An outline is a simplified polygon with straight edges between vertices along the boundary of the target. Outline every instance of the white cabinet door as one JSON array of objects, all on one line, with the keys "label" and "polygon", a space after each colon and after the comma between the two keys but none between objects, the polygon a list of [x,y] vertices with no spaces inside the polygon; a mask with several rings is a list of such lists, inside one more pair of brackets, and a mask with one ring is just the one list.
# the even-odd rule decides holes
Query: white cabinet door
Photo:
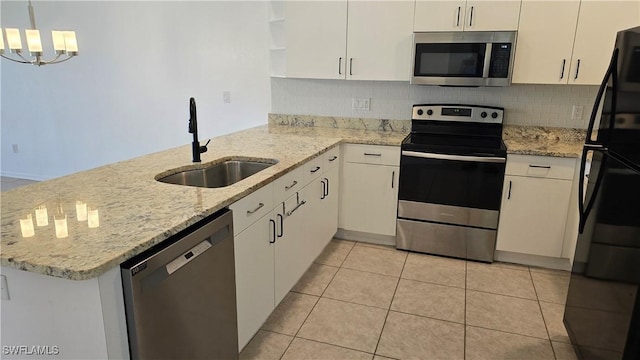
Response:
[{"label": "white cabinet door", "polygon": [[500,1],[489,0],[450,1],[434,0],[416,0],[415,11],[414,32],[428,31],[512,31],[517,30],[520,11],[521,0],[504,0]]},{"label": "white cabinet door", "polygon": [[348,4],[347,58],[347,78],[357,80],[410,81],[410,62],[412,39],[414,2],[404,0],[382,1],[364,1],[350,0]]},{"label": "white cabinet door", "polygon": [[469,0],[466,4],[466,9],[464,21],[464,31],[514,31],[518,29],[521,1],[519,0],[504,0],[500,1],[490,0]]},{"label": "white cabinet door", "polygon": [[309,200],[305,194],[304,188],[284,202],[284,207],[281,205],[276,207],[276,222],[278,225],[275,246],[275,302],[276,306],[296,283],[306,270],[310,264],[307,256],[303,256],[308,252],[309,237],[312,235],[305,220],[311,217],[307,214],[310,210],[309,204]]},{"label": "white cabinet door", "polygon": [[285,17],[286,39],[286,76],[296,78],[339,79],[344,79],[346,71],[346,37],[347,15],[347,0],[333,0],[331,1],[287,1]]},{"label": "white cabinet door", "polygon": [[580,4],[580,0],[554,1],[522,0],[512,82],[516,83],[557,84],[566,84],[570,75],[571,58],[575,32]]},{"label": "white cabinet door", "polygon": [[342,189],[342,206],[344,229],[349,230],[391,236],[395,236],[395,232],[397,209],[398,181],[399,167],[392,166],[352,163],[345,163]]},{"label": "white cabinet door", "polygon": [[326,246],[336,233],[338,222],[338,209],[340,185],[339,180],[339,167],[337,166],[324,173],[321,181],[323,182],[322,189],[324,191],[320,198],[321,200],[320,221],[321,225],[320,234],[320,252]]},{"label": "white cabinet door", "polygon": [[239,351],[245,346],[261,326],[275,307],[274,296],[274,239],[275,224],[273,213],[268,213],[236,236],[234,241],[236,282],[237,312],[238,320],[238,339]]},{"label": "white cabinet door", "polygon": [[578,22],[573,49],[573,53],[569,78],[569,84],[582,84],[597,85],[601,83],[609,63],[614,46],[617,32],[631,27],[640,26],[640,1],[581,1]]},{"label": "white cabinet door", "polygon": [[508,175],[506,176],[500,215],[496,249],[505,251],[553,257],[561,257],[572,186],[572,180],[550,179]]},{"label": "white cabinet door", "polygon": [[418,0],[416,0],[415,9],[414,31],[418,32],[435,31],[462,31],[464,27],[466,3],[466,1]]}]

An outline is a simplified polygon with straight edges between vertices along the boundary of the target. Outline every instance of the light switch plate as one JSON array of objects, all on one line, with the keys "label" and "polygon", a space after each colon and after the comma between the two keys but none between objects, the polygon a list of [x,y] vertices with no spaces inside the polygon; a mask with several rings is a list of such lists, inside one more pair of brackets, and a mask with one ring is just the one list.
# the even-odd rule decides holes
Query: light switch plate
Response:
[{"label": "light switch plate", "polygon": [[10,300],[7,283],[7,280],[5,275],[0,275],[1,297],[1,299],[4,300]]},{"label": "light switch plate", "polygon": [[572,111],[572,120],[576,120],[577,121],[582,120],[584,106],[580,106],[574,105]]}]

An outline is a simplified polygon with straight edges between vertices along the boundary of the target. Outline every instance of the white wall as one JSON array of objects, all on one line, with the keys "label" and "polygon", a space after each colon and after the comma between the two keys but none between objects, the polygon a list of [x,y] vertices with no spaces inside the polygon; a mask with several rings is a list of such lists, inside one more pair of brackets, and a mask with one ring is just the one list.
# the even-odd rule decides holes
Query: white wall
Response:
[{"label": "white wall", "polygon": [[[192,95],[197,100],[200,140],[266,123],[270,105],[267,5],[264,1],[149,2],[145,1],[34,1],[33,5],[45,52],[50,54],[52,50],[50,30],[76,30],[81,56],[62,64],[38,67],[1,60],[1,175],[38,179],[47,179],[192,142],[188,131],[188,100]],[[27,1],[2,1],[0,7],[2,27],[28,28]],[[224,105],[222,95],[225,90],[231,91],[231,103]],[[19,153],[12,153],[12,144],[18,144]],[[190,162],[190,154],[185,154],[185,161]]]},{"label": "white wall", "polygon": [[[272,112],[282,114],[315,115],[345,117],[393,119],[402,120],[411,118],[411,105],[422,103],[453,103],[498,106],[505,108],[505,123],[515,125],[532,125],[577,128],[586,128],[588,120],[598,87],[594,86],[540,85],[512,85],[508,87],[494,87],[460,88],[411,85],[407,82],[324,80],[271,78]],[[352,109],[352,101],[353,97],[370,98],[370,111],[357,111]],[[572,105],[583,106],[583,120],[571,120]]]}]

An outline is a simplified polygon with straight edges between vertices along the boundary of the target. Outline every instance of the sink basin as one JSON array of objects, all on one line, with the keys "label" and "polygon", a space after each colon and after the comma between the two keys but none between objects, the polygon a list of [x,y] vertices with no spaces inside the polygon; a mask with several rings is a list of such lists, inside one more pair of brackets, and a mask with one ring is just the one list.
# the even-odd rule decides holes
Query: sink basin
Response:
[{"label": "sink basin", "polygon": [[260,161],[238,160],[228,160],[216,163],[200,168],[185,170],[165,176],[159,175],[155,180],[165,183],[198,187],[215,188],[226,187],[257,173],[275,164],[277,160],[264,159],[264,162]]}]

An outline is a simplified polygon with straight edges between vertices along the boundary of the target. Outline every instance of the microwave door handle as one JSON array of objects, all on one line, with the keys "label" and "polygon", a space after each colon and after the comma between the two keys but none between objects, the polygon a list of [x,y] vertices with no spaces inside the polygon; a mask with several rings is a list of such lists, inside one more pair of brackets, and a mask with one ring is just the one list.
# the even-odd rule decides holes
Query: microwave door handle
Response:
[{"label": "microwave door handle", "polygon": [[493,43],[486,43],[486,47],[484,61],[483,74],[483,78],[488,78],[489,76],[490,67],[491,63],[491,58],[492,48]]}]

